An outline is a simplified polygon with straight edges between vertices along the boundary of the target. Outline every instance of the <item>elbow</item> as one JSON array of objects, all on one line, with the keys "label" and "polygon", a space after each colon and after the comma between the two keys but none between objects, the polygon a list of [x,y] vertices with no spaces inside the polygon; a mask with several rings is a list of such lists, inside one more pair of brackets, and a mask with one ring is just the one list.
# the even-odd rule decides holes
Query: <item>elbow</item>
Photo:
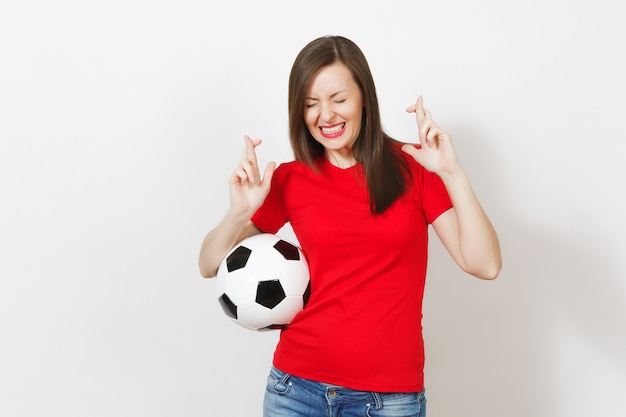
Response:
[{"label": "elbow", "polygon": [[491,256],[486,259],[479,260],[477,259],[470,263],[459,263],[459,265],[464,272],[476,278],[483,280],[495,280],[499,275],[502,268],[502,261],[500,255],[496,256]]},{"label": "elbow", "polygon": [[500,274],[502,267],[502,255],[498,246],[489,253],[485,253],[481,256],[474,258],[470,264],[464,264],[467,267],[466,272],[477,278],[484,280],[495,280]]},{"label": "elbow", "polygon": [[502,264],[501,260],[497,260],[499,261],[493,263],[493,265],[485,266],[479,270],[473,272],[472,275],[479,279],[486,280],[494,280],[498,277],[500,273],[502,268]]},{"label": "elbow", "polygon": [[218,271],[221,260],[217,260],[212,254],[206,251],[202,251],[198,258],[198,265],[200,274],[202,278],[213,278],[217,276]]},{"label": "elbow", "polygon": [[214,268],[210,268],[201,264],[200,262],[199,267],[200,274],[202,278],[212,278],[216,277],[217,273],[217,272]]},{"label": "elbow", "polygon": [[499,275],[500,270],[495,270],[493,271],[487,272],[479,275],[475,275],[477,278],[488,281],[495,280]]}]

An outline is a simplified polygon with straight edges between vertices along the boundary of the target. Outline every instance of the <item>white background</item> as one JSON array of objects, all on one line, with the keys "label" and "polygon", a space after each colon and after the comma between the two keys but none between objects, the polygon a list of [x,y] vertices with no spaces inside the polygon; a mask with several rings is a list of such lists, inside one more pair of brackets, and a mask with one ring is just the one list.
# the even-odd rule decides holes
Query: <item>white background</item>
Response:
[{"label": "white background", "polygon": [[287,78],[295,55],[309,41],[323,34],[342,34],[357,42],[368,58],[375,77],[386,131],[401,140],[416,141],[415,119],[403,110],[421,93],[436,120],[452,134],[461,159],[501,238],[504,266],[499,280],[486,283],[463,275],[433,238],[424,314],[427,355],[426,381],[430,416],[523,417],[586,416],[619,417],[626,413],[626,232],[624,116],[626,112],[624,3],[619,1],[363,1],[257,1],[143,0],[69,1],[2,0],[0,14],[0,416],[260,416],[264,388],[277,333],[255,333],[230,323],[213,297],[214,281],[200,278],[196,260],[202,238],[218,222],[228,205],[227,179],[239,159],[244,133],[265,140],[258,153],[262,163],[292,159],[287,137]]}]

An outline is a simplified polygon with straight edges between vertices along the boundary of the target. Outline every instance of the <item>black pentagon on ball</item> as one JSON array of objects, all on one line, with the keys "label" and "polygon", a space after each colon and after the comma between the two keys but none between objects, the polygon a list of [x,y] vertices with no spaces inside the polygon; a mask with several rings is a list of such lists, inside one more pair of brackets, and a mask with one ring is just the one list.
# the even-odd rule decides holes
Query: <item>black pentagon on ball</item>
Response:
[{"label": "black pentagon on ball", "polygon": [[311,295],[311,282],[309,281],[306,289],[303,295],[303,306],[306,306],[308,302]]},{"label": "black pentagon on ball", "polygon": [[258,329],[258,331],[262,331],[279,330],[284,328],[287,327],[287,324],[274,324]]},{"label": "black pentagon on ball", "polygon": [[258,283],[256,297],[256,302],[261,305],[267,308],[271,309],[278,305],[286,296],[283,288],[279,280],[268,280],[264,281],[259,281]]},{"label": "black pentagon on ball", "polygon": [[251,254],[251,250],[244,246],[239,246],[227,257],[226,264],[228,272],[243,268],[246,264]]},{"label": "black pentagon on ball", "polygon": [[288,242],[283,240],[279,240],[273,247],[287,260],[300,260],[300,255],[297,247],[292,244]]},{"label": "black pentagon on ball", "polygon": [[228,296],[227,294],[222,294],[218,299],[219,302],[226,315],[236,320],[238,318],[237,311],[237,307],[231,300]]}]

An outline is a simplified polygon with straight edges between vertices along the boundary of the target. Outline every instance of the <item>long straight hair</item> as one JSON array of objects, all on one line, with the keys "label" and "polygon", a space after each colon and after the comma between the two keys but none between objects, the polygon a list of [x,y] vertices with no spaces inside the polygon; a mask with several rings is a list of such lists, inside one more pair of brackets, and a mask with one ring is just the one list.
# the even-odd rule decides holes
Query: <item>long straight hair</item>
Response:
[{"label": "long straight hair", "polygon": [[324,36],[312,41],[303,48],[295,59],[289,78],[288,100],[290,142],[296,159],[314,168],[315,160],[324,154],[324,147],[313,138],[304,121],[305,94],[312,78],[320,69],[338,62],[344,64],[350,71],[363,96],[364,106],[360,132],[353,146],[354,157],[363,166],[370,198],[370,209],[373,214],[380,214],[395,202],[405,191],[410,174],[407,162],[399,149],[399,142],[389,136],[383,131],[374,81],[367,60],[358,46],[349,39],[339,36]]}]

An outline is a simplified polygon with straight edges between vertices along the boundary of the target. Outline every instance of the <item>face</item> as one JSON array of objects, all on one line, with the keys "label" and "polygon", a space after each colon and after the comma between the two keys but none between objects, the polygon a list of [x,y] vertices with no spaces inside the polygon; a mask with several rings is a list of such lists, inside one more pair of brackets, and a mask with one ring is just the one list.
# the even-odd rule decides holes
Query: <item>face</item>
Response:
[{"label": "face", "polygon": [[305,96],[304,122],[315,140],[324,146],[326,155],[330,162],[341,167],[350,166],[356,163],[351,150],[358,136],[361,126],[363,107],[363,99],[359,88],[353,78],[349,69],[343,63],[336,63],[319,70],[313,77]]}]

